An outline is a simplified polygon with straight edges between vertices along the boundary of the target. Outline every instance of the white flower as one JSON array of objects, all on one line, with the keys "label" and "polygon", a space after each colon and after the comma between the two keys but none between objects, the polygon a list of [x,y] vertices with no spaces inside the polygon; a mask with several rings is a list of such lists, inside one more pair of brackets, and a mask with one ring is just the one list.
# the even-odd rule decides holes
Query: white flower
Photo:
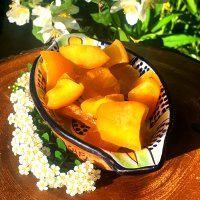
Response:
[{"label": "white flower", "polygon": [[57,7],[61,6],[61,0],[55,0],[55,4]]},{"label": "white flower", "polygon": [[44,178],[49,177],[49,174],[52,174],[50,169],[49,167],[49,163],[47,163],[45,164],[40,162],[40,160],[32,160],[32,165],[31,170],[35,177],[39,179],[43,179]]},{"label": "white flower", "polygon": [[128,24],[132,25],[136,24],[140,16],[140,11],[141,13],[142,8],[141,4],[135,0],[122,0],[115,2],[112,6],[110,12],[111,10],[111,13],[117,12],[118,11],[122,9],[123,9]]},{"label": "white flower", "polygon": [[48,26],[52,24],[52,18],[51,11],[49,7],[46,8],[41,6],[35,6],[37,7],[33,8],[32,13],[32,15],[37,16],[36,19],[33,20],[33,25],[40,27],[43,27]]},{"label": "white flower", "polygon": [[48,184],[46,180],[47,179],[41,179],[37,182],[36,186],[37,185],[40,190],[47,190],[48,188],[48,186],[47,188]]},{"label": "white flower", "polygon": [[53,164],[54,165],[50,165],[52,166],[50,167],[52,171],[53,174],[55,175],[59,175],[60,173],[60,167]]},{"label": "white flower", "polygon": [[15,120],[15,115],[12,113],[10,113],[8,117],[8,121],[10,125],[13,124],[14,124]]},{"label": "white flower", "polygon": [[14,124],[15,129],[12,133],[13,137],[11,142],[12,148],[14,155],[19,155],[19,173],[23,175],[28,175],[30,171],[38,180],[37,185],[40,190],[46,190],[49,188],[58,188],[64,186],[68,187],[67,188],[66,192],[71,195],[80,194],[86,191],[93,191],[97,188],[94,185],[96,180],[100,178],[100,170],[95,170],[93,165],[88,161],[85,162],[71,170],[67,173],[60,173],[60,167],[54,164],[50,165],[46,156],[50,155],[50,148],[43,146],[43,141],[40,137],[36,132],[37,128],[33,123],[33,118],[29,113],[30,109],[28,109],[30,106],[32,101],[29,92],[27,91],[26,84],[30,84],[29,83],[28,73],[17,79],[16,87],[18,85],[25,88],[25,90],[19,89],[14,93],[12,93],[10,99],[13,103],[15,113],[11,113],[8,117],[9,124]]},{"label": "white flower", "polygon": [[69,33],[68,30],[67,30],[65,25],[61,22],[56,22],[55,21],[54,26],[51,24],[49,24],[43,27],[41,31],[38,33],[41,33],[43,37],[44,43],[45,43],[49,42],[52,38],[56,38],[62,35],[63,34],[67,34]]},{"label": "white flower", "polygon": [[11,6],[11,8],[6,14],[10,23],[15,23],[20,26],[25,24],[29,22],[30,14],[30,12],[28,8],[19,4],[21,3],[19,1],[15,1]]},{"label": "white flower", "polygon": [[[41,139],[38,134],[34,134],[33,136],[32,134],[32,143],[29,145],[32,147],[39,147],[37,148],[41,149],[43,145],[43,141]],[[43,157],[43,153],[41,152],[42,155],[39,156]]]},{"label": "white flower", "polygon": [[67,180],[69,180],[65,182],[65,184],[67,188],[66,193],[71,194],[69,195],[73,196],[76,194],[80,194],[84,192],[85,191],[93,191],[97,188],[94,185],[96,180],[99,179],[100,175],[100,171],[99,170],[95,170],[93,164],[92,164],[88,161],[85,162],[80,165],[75,167],[74,170],[70,170],[67,174]]},{"label": "white flower", "polygon": [[77,188],[73,186],[74,187],[67,187],[66,193],[72,196],[75,196],[77,193]]},{"label": "white flower", "polygon": [[28,148],[28,145],[26,144],[20,144],[19,151],[19,155],[22,155],[22,159],[27,160],[31,159],[30,158],[30,156],[28,156],[27,157],[26,152]]},{"label": "white flower", "polygon": [[19,173],[22,175],[28,175],[30,170],[30,168],[26,165],[22,165],[24,164],[20,165],[19,164],[18,170],[19,168]]},{"label": "white flower", "polygon": [[60,173],[57,177],[57,182],[58,182],[63,185],[65,185],[67,183],[68,179],[67,178],[67,174],[65,173]]}]

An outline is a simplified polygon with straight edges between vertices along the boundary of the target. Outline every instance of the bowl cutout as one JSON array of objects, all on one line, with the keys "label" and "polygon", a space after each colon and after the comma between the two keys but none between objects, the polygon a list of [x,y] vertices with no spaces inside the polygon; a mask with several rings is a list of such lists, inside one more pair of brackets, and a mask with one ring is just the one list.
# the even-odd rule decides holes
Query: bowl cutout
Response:
[{"label": "bowl cutout", "polygon": [[[172,122],[171,121],[171,113],[168,94],[162,80],[161,90],[156,109],[148,124],[148,130],[152,136],[151,140],[148,145],[143,148],[139,151],[135,151],[124,149],[116,152],[112,152],[92,145],[83,140],[83,136],[91,128],[73,119],[69,119],[64,121],[60,118],[51,110],[47,108],[44,101],[45,92],[45,79],[42,73],[41,66],[42,60],[41,56],[34,61],[30,76],[30,90],[33,101],[42,118],[46,121],[56,135],[64,141],[68,149],[76,154],[81,160],[89,160],[98,166],[103,169],[115,171],[121,174],[134,173],[132,174],[154,171],[162,166],[164,159],[166,140],[168,134],[171,129]],[[111,43],[96,40],[88,37],[82,34],[67,34],[54,41],[47,50],[58,51],[60,46],[67,45],[72,41],[75,42],[97,46],[104,48]],[[139,58],[135,53],[127,49],[130,60],[129,64],[139,71],[140,75],[141,75],[150,70],[155,71],[143,58]],[[161,77],[156,73],[159,78]]]}]

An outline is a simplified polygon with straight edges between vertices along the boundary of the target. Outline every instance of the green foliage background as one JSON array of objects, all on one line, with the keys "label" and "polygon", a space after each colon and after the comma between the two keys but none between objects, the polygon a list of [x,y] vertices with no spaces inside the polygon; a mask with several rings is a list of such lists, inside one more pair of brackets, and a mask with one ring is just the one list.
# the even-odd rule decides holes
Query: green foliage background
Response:
[{"label": "green foliage background", "polygon": [[[71,30],[71,32],[81,32],[91,37],[100,39],[109,40],[119,39],[122,41],[132,41],[136,43],[144,43],[166,48],[175,49],[178,51],[195,59],[200,60],[200,2],[199,0],[154,0],[154,2],[168,2],[166,3],[156,3],[153,7],[148,9],[146,15],[146,19],[143,23],[139,21],[134,25],[132,26],[127,23],[123,10],[121,10],[115,13],[110,13],[111,7],[115,1],[111,0],[91,0],[89,3],[84,0],[63,0],[60,7],[52,6],[53,17],[59,16],[59,20],[64,21],[68,19],[62,18],[59,14],[67,13],[74,17],[80,25],[80,29],[75,30]],[[37,32],[42,28],[34,27],[32,32],[38,40],[43,41],[42,35]],[[44,0],[41,4],[45,6],[50,4],[53,0]]]},{"label": "green foliage background", "polygon": [[83,32],[92,37],[111,40],[117,38],[123,41],[131,41],[139,43],[145,43],[161,47],[175,49],[182,53],[194,58],[195,59],[200,60],[200,49],[199,51],[200,43],[200,1],[196,0],[183,0],[171,1],[163,7],[163,4],[157,4],[152,8],[148,10],[145,22],[138,21],[137,25],[131,26],[126,22],[125,16],[122,10],[112,14],[110,13],[110,9],[113,3],[111,0],[101,0],[103,1],[93,0],[89,3],[82,0],[77,0],[75,4],[80,8],[79,13],[73,17],[79,22],[81,28],[78,32]]}]

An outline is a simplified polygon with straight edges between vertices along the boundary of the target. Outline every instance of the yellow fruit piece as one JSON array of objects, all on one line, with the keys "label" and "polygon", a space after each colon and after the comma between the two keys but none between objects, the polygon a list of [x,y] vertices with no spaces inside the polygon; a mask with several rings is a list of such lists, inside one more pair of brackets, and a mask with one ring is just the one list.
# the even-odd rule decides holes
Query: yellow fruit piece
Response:
[{"label": "yellow fruit piece", "polygon": [[42,70],[45,76],[46,80],[46,92],[55,86],[57,81],[63,73],[67,73],[72,79],[74,76],[74,64],[70,61],[61,55],[59,52],[53,51],[43,50],[45,51],[41,51],[41,55],[43,59],[42,68]]},{"label": "yellow fruit piece", "polygon": [[105,66],[109,68],[110,67],[116,64],[123,63],[127,63],[129,62],[129,58],[126,50],[121,42],[117,39],[113,41],[110,45],[103,49],[106,54],[110,57],[110,59],[106,64]]},{"label": "yellow fruit piece", "polygon": [[88,69],[91,69],[99,67],[105,64],[110,59],[109,57],[103,50],[96,46],[88,45],[79,45],[74,44],[74,45],[63,46],[59,48],[60,53],[66,58],[68,59],[80,67]]},{"label": "yellow fruit piece", "polygon": [[156,104],[157,104],[160,93],[160,87],[155,79],[151,78],[148,78],[142,82],[131,90],[128,94],[128,100],[131,101],[137,101],[146,104],[149,108],[149,112],[147,118],[150,118],[154,112],[155,108],[156,108]]},{"label": "yellow fruit piece", "polygon": [[111,72],[115,77],[118,81],[120,85],[120,93],[127,95],[128,93],[132,88],[133,83],[138,79],[140,74],[139,74],[138,70],[134,69],[131,65],[124,63],[120,64],[118,64],[113,66],[109,68]]},{"label": "yellow fruit piece", "polygon": [[111,142],[107,142],[101,139],[100,134],[96,129],[95,127],[91,128],[90,128],[88,132],[82,137],[83,140],[90,144],[103,149],[108,151],[115,152],[120,148],[120,147],[110,143]]},{"label": "yellow fruit piece", "polygon": [[85,99],[97,96],[104,96],[110,94],[116,94],[120,93],[120,86],[117,79],[114,76],[110,71],[110,70],[104,67],[99,67],[97,68],[92,69],[88,71],[87,71],[80,82],[83,84],[85,89],[84,90],[82,97]]},{"label": "yellow fruit piece", "polygon": [[83,109],[83,112],[91,116],[96,118],[97,116],[96,117],[97,110],[101,104],[112,101],[123,101],[124,99],[124,98],[123,94],[113,94],[109,95],[104,96],[106,97],[99,96],[87,99],[81,103],[81,106],[80,104],[82,111]]},{"label": "yellow fruit piece", "polygon": [[45,100],[46,104],[49,109],[58,109],[69,105],[79,98],[82,94],[84,89],[83,85],[79,84],[78,84],[75,82],[73,80],[64,78],[63,80],[62,78],[58,80],[57,83],[54,88],[53,88],[47,92],[45,96]]},{"label": "yellow fruit piece", "polygon": [[63,117],[68,118],[72,118],[81,122],[86,125],[90,127],[92,127],[96,126],[96,120],[89,115],[85,114],[82,110],[78,104],[76,104],[77,102],[73,103],[72,103],[69,105],[56,110],[56,113]]},{"label": "yellow fruit piece", "polygon": [[99,132],[102,139],[103,140],[111,143],[118,146],[128,148],[134,150],[141,150],[142,146],[141,141],[141,134],[140,130],[143,125],[148,112],[148,107],[145,105],[141,103],[132,101],[123,101],[121,102],[108,102],[100,105],[97,114],[97,129]]},{"label": "yellow fruit piece", "polygon": [[159,78],[155,72],[151,70],[150,70],[146,72],[141,76],[132,84],[132,88],[135,87],[144,81],[149,78],[153,78],[157,83],[160,87],[162,84]]},{"label": "yellow fruit piece", "polygon": [[64,79],[69,79],[74,80],[66,73],[64,73],[60,76],[59,80]]}]

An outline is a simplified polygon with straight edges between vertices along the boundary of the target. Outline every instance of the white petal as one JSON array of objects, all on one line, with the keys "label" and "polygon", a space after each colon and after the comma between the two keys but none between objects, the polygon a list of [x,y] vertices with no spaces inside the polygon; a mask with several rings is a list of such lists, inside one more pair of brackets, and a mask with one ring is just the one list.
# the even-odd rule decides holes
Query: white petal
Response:
[{"label": "white petal", "polygon": [[35,26],[42,27],[47,26],[51,24],[52,24],[51,19],[52,18],[41,17],[36,18],[34,21],[33,19],[33,23]]},{"label": "white petal", "polygon": [[14,5],[6,14],[8,18],[8,19],[11,23],[15,22],[16,24],[20,26],[25,24],[29,22],[30,14],[29,9],[23,6],[19,5]]},{"label": "white petal", "polygon": [[139,16],[140,15],[136,14],[127,13],[126,16],[127,23],[131,25],[135,25],[137,23]]},{"label": "white petal", "polygon": [[32,15],[34,15],[38,16],[51,18],[51,12],[49,8],[41,7],[43,6],[35,6],[37,7],[33,8],[32,13]]},{"label": "white petal", "polygon": [[61,22],[55,22],[54,25],[55,28],[61,30],[65,30],[66,29],[65,25]]},{"label": "white petal", "polygon": [[55,0],[55,4],[57,7],[61,6],[61,0]]},{"label": "white petal", "polygon": [[45,32],[44,34],[43,32],[43,37],[44,43],[47,43],[51,38],[51,32]]},{"label": "white petal", "polygon": [[111,13],[114,13],[122,9],[121,4],[121,2],[117,2],[113,4],[110,10]]}]

